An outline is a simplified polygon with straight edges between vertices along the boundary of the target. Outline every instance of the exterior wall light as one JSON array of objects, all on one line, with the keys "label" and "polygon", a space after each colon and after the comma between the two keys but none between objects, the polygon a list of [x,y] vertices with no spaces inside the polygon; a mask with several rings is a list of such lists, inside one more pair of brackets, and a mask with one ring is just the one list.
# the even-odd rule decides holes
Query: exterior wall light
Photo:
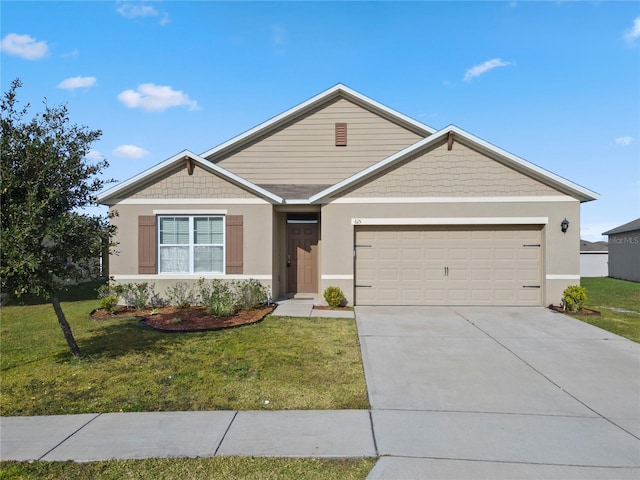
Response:
[{"label": "exterior wall light", "polygon": [[561,223],[561,231],[564,233],[566,233],[569,227],[569,223],[571,223],[565,218]]}]

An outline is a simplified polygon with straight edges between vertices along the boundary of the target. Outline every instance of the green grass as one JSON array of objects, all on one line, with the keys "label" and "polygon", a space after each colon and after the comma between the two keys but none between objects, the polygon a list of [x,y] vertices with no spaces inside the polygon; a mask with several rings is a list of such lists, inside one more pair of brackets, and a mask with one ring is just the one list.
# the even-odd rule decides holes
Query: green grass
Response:
[{"label": "green grass", "polygon": [[178,334],[161,333],[141,326],[136,320],[94,320],[89,317],[90,310],[98,307],[98,300],[63,301],[63,307],[83,355],[81,359],[72,359],[50,304],[11,305],[0,308],[0,368],[2,379],[0,413],[5,416],[20,415],[40,415],[134,411],[236,410],[258,409],[365,409],[369,407],[356,327],[354,319],[325,319],[269,317],[259,324],[221,331]]},{"label": "green grass", "polygon": [[140,480],[185,479],[229,480],[242,479],[265,480],[331,479],[360,480],[365,478],[377,460],[373,458],[353,459],[293,459],[237,457],[192,458],[180,458],[92,462],[84,463],[62,462],[1,462],[0,479],[33,479],[48,480],[88,478],[109,480],[132,479]]},{"label": "green grass", "polygon": [[[581,284],[586,290],[588,299],[586,307],[600,312],[602,316],[576,316],[578,319],[634,341],[640,343],[640,283],[621,280],[605,277],[594,278],[582,277]],[[629,312],[619,311],[621,309]]]}]

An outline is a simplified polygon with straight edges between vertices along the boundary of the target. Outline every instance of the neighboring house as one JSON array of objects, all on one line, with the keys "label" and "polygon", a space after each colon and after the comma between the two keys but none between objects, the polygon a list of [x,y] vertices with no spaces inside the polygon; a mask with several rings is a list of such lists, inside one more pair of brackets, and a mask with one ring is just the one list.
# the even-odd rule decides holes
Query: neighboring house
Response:
[{"label": "neighboring house", "polygon": [[206,278],[236,279],[257,278],[271,287],[273,298],[304,294],[321,297],[326,286],[340,286],[351,305],[543,305],[560,302],[563,290],[580,280],[579,241],[580,203],[597,199],[598,194],[547,171],[452,125],[438,131],[391,109],[343,85],[339,84],[250,130],[199,155],[186,150],[100,194],[99,201],[120,213],[115,219],[119,255],[110,258],[110,273],[118,282],[153,281],[160,290],[173,281]]},{"label": "neighboring house", "polygon": [[609,264],[608,273],[610,277],[638,282],[640,282],[640,218],[603,233],[603,235],[608,235],[609,257]]},{"label": "neighboring house", "polygon": [[591,242],[585,240],[581,240],[580,253],[580,273],[581,277],[604,277],[608,276],[608,243],[603,241]]}]

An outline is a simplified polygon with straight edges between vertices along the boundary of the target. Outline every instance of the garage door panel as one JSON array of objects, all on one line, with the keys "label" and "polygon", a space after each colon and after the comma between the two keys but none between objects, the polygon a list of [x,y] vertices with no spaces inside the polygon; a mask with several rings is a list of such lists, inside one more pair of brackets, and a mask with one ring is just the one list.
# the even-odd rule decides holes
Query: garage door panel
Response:
[{"label": "garage door panel", "polygon": [[504,281],[513,282],[516,277],[516,273],[513,268],[508,269],[496,268],[493,270],[494,276],[494,281]]},{"label": "garage door panel", "polygon": [[371,285],[367,288],[358,287],[356,291],[356,303],[363,305],[446,305],[542,305],[542,288],[523,288],[534,286],[541,286],[542,268],[541,228],[534,226],[431,227],[421,226],[386,226],[382,227],[356,227],[356,285]]},{"label": "garage door panel", "polygon": [[484,261],[490,261],[492,257],[492,250],[489,246],[484,248],[471,248],[471,259],[473,262]]},{"label": "garage door panel", "polygon": [[417,248],[402,248],[400,258],[404,261],[415,261],[413,260],[421,261],[423,253],[421,248]]},{"label": "garage door panel", "polygon": [[444,249],[440,248],[424,248],[424,255],[425,259],[438,260],[444,260],[446,256],[445,251]]},{"label": "garage door panel", "polygon": [[485,269],[472,269],[471,272],[471,280],[476,281],[491,281],[492,279],[492,274],[491,270]]}]

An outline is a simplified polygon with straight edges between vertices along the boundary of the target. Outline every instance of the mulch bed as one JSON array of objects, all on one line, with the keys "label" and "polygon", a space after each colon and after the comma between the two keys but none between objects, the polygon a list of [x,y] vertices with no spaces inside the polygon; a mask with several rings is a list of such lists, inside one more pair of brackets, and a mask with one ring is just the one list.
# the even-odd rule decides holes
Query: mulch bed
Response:
[{"label": "mulch bed", "polygon": [[573,312],[568,310],[563,309],[562,307],[553,305],[549,305],[548,309],[561,313],[580,316],[599,316],[602,314],[598,311],[593,310],[584,308],[577,312]]},{"label": "mulch bed", "polygon": [[91,314],[92,319],[140,318],[142,324],[157,330],[165,332],[189,332],[228,329],[258,323],[274,310],[275,306],[271,305],[266,305],[255,309],[243,310],[232,316],[218,317],[209,314],[204,306],[193,307],[182,309],[175,307],[164,307],[153,309],[136,310],[132,308],[120,308],[113,314],[109,314],[103,309],[94,310]]}]

